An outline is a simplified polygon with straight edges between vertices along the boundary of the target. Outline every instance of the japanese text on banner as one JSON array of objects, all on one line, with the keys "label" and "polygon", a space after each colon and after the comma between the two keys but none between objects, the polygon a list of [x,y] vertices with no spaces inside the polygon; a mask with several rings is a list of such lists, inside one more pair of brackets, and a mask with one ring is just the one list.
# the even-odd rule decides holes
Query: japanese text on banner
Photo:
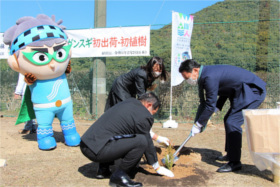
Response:
[{"label": "japanese text on banner", "polygon": [[[128,56],[150,56],[150,26],[142,26],[140,27],[129,27],[107,28],[88,29],[74,30],[64,30],[68,36],[68,42],[72,44],[72,58],[87,57],[105,57]],[[0,59],[7,59],[9,55],[9,51],[8,46],[3,44],[3,32],[0,35]]]},{"label": "japanese text on banner", "polygon": [[181,13],[176,12],[172,12],[172,49],[171,70],[171,86],[175,86],[181,84],[184,79],[180,73],[179,74],[179,69],[181,62],[187,59],[191,59],[192,57],[190,46],[191,37],[193,28],[193,16],[191,15],[187,16]]}]

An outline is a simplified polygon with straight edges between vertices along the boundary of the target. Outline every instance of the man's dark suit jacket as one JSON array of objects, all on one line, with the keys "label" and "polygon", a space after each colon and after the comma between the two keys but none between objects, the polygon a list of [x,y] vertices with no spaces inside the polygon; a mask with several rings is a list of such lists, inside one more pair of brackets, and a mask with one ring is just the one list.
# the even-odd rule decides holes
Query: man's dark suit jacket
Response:
[{"label": "man's dark suit jacket", "polygon": [[115,80],[112,86],[111,91],[112,91],[123,101],[127,99],[127,98],[139,96],[145,93],[147,88],[152,85],[149,85],[147,79],[147,75],[146,71],[139,67],[138,67],[125,74],[122,75],[115,79]]},{"label": "man's dark suit jacket", "polygon": [[[195,122],[197,121],[204,126],[208,123],[207,122],[215,110],[216,107],[221,110],[226,100],[229,99],[231,102],[231,108],[236,111],[241,109],[247,106],[254,101],[259,99],[258,94],[266,92],[265,89],[266,83],[261,79],[257,76],[251,72],[241,68],[235,66],[227,65],[213,65],[209,66],[203,66],[202,72],[198,81],[199,91],[200,103],[196,117]],[[205,91],[205,94],[202,92]],[[217,100],[218,95],[219,99]]]},{"label": "man's dark suit jacket", "polygon": [[158,161],[155,148],[152,140],[150,134],[150,130],[152,126],[154,121],[153,117],[143,104],[138,100],[134,98],[131,98],[119,103],[111,108],[102,115],[85,133],[81,138],[84,143],[96,154],[100,153],[99,152],[113,136],[129,134],[142,134],[146,137],[148,144],[148,148],[145,152],[145,155],[149,164],[153,164]]}]

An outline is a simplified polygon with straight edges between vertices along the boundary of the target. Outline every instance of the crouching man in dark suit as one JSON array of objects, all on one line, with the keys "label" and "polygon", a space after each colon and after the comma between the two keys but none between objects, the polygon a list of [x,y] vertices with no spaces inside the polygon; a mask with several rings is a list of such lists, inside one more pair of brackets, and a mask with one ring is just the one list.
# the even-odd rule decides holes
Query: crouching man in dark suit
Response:
[{"label": "crouching man in dark suit", "polygon": [[148,164],[152,165],[158,174],[173,177],[174,175],[171,171],[159,165],[155,148],[150,135],[150,130],[154,121],[153,115],[157,112],[160,106],[160,102],[157,96],[152,92],[141,95],[138,99],[131,98],[119,103],[108,110],[85,132],[81,139],[80,147],[83,154],[91,160],[98,163],[105,175],[110,175],[109,167],[111,163],[120,158],[122,158],[121,164],[111,175],[109,184],[112,186],[142,186],[142,183],[132,181],[128,175],[137,165],[144,153],[147,160]]},{"label": "crouching man in dark suit", "polygon": [[222,161],[230,161],[218,169],[217,172],[230,172],[240,170],[242,166],[240,161],[241,157],[242,134],[242,130],[241,126],[244,122],[242,111],[244,109],[255,109],[264,101],[266,94],[266,83],[253,73],[239,67],[228,65],[213,65],[203,66],[199,64],[194,60],[189,59],[181,63],[179,71],[189,84],[194,85],[198,84],[200,103],[192,130],[192,136],[203,131],[206,126],[207,122],[213,113],[217,111],[222,110],[223,106],[227,99],[230,101],[230,107],[225,116],[224,117],[224,122],[226,134],[226,144],[225,149],[227,155],[218,157],[215,159]]}]

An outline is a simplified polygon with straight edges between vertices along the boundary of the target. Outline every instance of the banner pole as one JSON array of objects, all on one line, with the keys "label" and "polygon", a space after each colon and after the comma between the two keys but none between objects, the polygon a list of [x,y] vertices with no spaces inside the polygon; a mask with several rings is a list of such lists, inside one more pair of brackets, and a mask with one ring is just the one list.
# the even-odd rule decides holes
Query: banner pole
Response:
[{"label": "banner pole", "polygon": [[[178,127],[178,123],[176,121],[172,120],[172,97],[173,95],[172,90],[173,92],[172,87],[172,77],[171,75],[170,82],[170,113],[169,120],[163,123],[163,128],[176,128]],[[171,66],[171,73],[172,71],[172,65]],[[170,62],[172,63],[172,61]]]},{"label": "banner pole", "polygon": [[[169,120],[163,123],[163,128],[176,128],[178,127],[178,123],[176,121],[172,120],[172,94],[173,96],[172,89],[172,66],[173,66],[172,64],[174,56],[172,49],[173,45],[173,42],[171,42],[171,66],[170,81],[170,113]],[[172,13],[173,15],[173,10]],[[173,28],[172,31],[173,33]],[[172,35],[173,37],[173,34]]]},{"label": "banner pole", "polygon": [[170,114],[169,119],[172,120],[172,93],[173,95],[172,90],[171,80],[170,83]]}]

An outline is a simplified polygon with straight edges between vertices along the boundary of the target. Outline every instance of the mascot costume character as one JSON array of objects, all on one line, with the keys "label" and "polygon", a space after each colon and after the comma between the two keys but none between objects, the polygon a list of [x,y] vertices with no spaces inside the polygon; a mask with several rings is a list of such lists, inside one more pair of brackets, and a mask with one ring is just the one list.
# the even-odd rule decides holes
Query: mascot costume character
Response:
[{"label": "mascot costume character", "polygon": [[4,34],[4,43],[10,46],[10,55],[8,59],[8,63],[11,68],[25,76],[25,81],[28,85],[29,89],[26,90],[18,119],[16,124],[32,119],[36,117],[38,125],[37,134],[37,138],[39,149],[44,150],[51,150],[56,148],[56,141],[53,136],[53,132],[52,123],[55,116],[59,119],[66,145],[69,146],[78,146],[80,143],[80,136],[77,132],[73,116],[73,105],[66,76],[71,70],[70,58],[71,56],[71,45],[67,41],[67,34],[62,30],[66,28],[61,25],[62,20],[59,20],[56,24],[54,15],[52,18],[45,15],[39,15],[36,18],[32,17],[23,17],[18,20],[15,25],[7,30]]}]

